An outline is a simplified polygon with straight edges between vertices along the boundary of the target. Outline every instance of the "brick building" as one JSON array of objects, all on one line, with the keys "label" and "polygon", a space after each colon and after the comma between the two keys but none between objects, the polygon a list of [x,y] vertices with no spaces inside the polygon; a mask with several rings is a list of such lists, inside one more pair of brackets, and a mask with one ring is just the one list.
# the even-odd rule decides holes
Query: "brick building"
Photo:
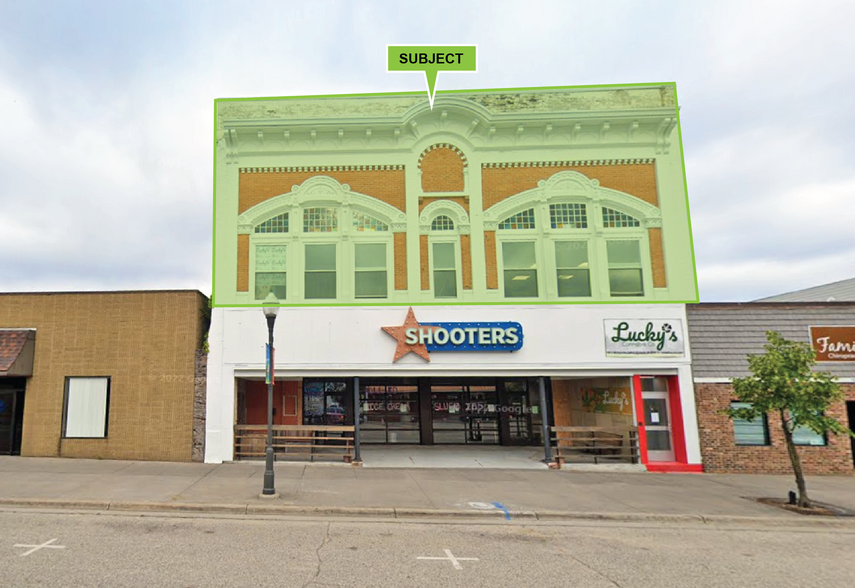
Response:
[{"label": "brick building", "polygon": [[[707,303],[687,305],[693,377],[698,416],[701,450],[705,472],[790,473],[791,467],[778,415],[770,414],[765,419],[752,422],[734,421],[720,412],[736,401],[730,382],[732,378],[749,376],[747,354],[763,354],[767,330],[777,331],[789,340],[811,342],[811,327],[833,326],[842,327],[855,325],[855,302],[833,302],[785,302]],[[848,437],[831,435],[825,438],[807,430],[798,430],[795,437],[805,472],[811,474],[855,474],[855,442]],[[845,401],[833,406],[828,413],[855,431],[855,356],[817,363],[816,370],[834,373],[846,396]]]},{"label": "brick building", "polygon": [[204,444],[204,400],[205,354],[201,351],[208,321],[207,298],[198,291],[131,291],[119,292],[37,293],[0,293],[0,454],[116,459],[184,461],[202,460]]},{"label": "brick building", "polygon": [[[208,461],[230,460],[236,455],[236,427],[265,422],[266,388],[263,380],[265,324],[259,308],[271,293],[282,307],[276,323],[276,423],[280,426],[362,422],[364,442],[424,444],[542,444],[541,421],[557,426],[641,428],[643,459],[693,469],[699,462],[693,400],[690,391],[683,302],[697,299],[674,89],[672,85],[439,93],[431,110],[426,94],[217,101],[215,278],[208,388]],[[414,321],[495,329],[518,323],[525,335],[517,349],[501,351],[492,345],[431,343],[418,356],[387,330],[406,322],[412,305]],[[623,320],[629,332],[650,327],[675,339],[673,349],[608,343]]]}]

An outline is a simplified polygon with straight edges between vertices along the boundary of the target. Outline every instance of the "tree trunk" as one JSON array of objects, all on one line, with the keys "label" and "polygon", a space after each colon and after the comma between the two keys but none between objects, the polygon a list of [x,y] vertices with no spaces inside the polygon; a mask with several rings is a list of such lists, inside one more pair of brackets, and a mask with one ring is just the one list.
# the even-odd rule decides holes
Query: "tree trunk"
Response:
[{"label": "tree trunk", "polygon": [[793,431],[789,428],[785,410],[781,409],[780,412],[781,423],[791,463],[796,480],[798,491],[798,507],[811,508],[812,505],[807,493],[805,480],[799,456],[796,449],[793,439]]}]

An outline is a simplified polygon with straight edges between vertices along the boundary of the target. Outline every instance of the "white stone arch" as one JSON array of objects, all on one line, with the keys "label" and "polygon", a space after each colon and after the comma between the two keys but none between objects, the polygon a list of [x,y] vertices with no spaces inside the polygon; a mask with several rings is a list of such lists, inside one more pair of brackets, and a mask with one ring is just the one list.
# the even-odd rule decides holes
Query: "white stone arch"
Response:
[{"label": "white stone arch", "polygon": [[419,218],[420,234],[429,234],[431,231],[431,225],[433,220],[440,215],[445,215],[452,219],[455,226],[454,233],[459,234],[469,234],[471,229],[469,216],[465,209],[459,203],[449,200],[437,200],[427,205],[422,212]]},{"label": "white stone arch", "polygon": [[[250,208],[238,217],[237,225],[237,234],[251,234],[256,226],[270,218],[286,212],[290,213],[289,224],[293,227],[297,226],[294,215],[307,205],[347,207],[370,215],[389,225],[391,232],[406,232],[406,214],[395,207],[371,196],[351,191],[349,184],[343,184],[328,176],[314,176],[301,184],[293,186],[290,192],[273,197]],[[344,222],[343,232],[349,231],[349,224]]]},{"label": "white stone arch", "polygon": [[[599,181],[588,177],[576,171],[563,171],[555,174],[546,180],[538,181],[538,187],[521,192],[503,200],[484,211],[484,222],[485,230],[496,230],[499,223],[508,217],[533,207],[560,202],[578,202],[605,206],[638,219],[644,227],[661,227],[661,212],[657,207],[635,196],[600,186]],[[601,208],[596,206],[596,214]]]}]

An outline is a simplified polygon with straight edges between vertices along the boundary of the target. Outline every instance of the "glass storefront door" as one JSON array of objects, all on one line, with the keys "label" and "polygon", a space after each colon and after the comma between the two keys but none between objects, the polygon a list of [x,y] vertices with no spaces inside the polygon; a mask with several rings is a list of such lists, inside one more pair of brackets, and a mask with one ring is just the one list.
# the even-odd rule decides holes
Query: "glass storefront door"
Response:
[{"label": "glass storefront door", "polygon": [[526,381],[522,380],[504,381],[504,394],[500,396],[502,403],[500,407],[500,416],[507,423],[503,427],[503,445],[526,445],[532,443],[532,429],[531,422],[532,408],[530,404]]},{"label": "glass storefront door", "polygon": [[430,387],[431,401],[430,409],[433,444],[499,444],[498,413],[498,398],[496,386],[441,385],[432,384]]},{"label": "glass storefront door", "polygon": [[668,396],[667,379],[660,377],[653,378],[642,378],[642,400],[647,441],[648,459],[652,461],[673,461],[675,457],[672,440],[670,410]]}]

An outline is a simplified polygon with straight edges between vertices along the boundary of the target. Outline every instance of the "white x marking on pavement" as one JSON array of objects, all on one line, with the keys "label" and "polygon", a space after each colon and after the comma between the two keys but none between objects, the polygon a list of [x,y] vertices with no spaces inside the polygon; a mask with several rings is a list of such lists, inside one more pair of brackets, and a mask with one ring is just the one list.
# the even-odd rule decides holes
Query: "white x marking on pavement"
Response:
[{"label": "white x marking on pavement", "polygon": [[447,557],[417,557],[417,559],[422,560],[445,560],[450,561],[455,569],[459,570],[463,569],[459,561],[479,561],[479,558],[469,558],[455,557],[449,549],[443,549]]},{"label": "white x marking on pavement", "polygon": [[25,548],[33,548],[28,551],[22,554],[21,553],[21,557],[27,556],[34,552],[44,548],[64,549],[66,547],[64,546],[51,545],[59,539],[54,538],[40,545],[15,544],[14,547]]}]

